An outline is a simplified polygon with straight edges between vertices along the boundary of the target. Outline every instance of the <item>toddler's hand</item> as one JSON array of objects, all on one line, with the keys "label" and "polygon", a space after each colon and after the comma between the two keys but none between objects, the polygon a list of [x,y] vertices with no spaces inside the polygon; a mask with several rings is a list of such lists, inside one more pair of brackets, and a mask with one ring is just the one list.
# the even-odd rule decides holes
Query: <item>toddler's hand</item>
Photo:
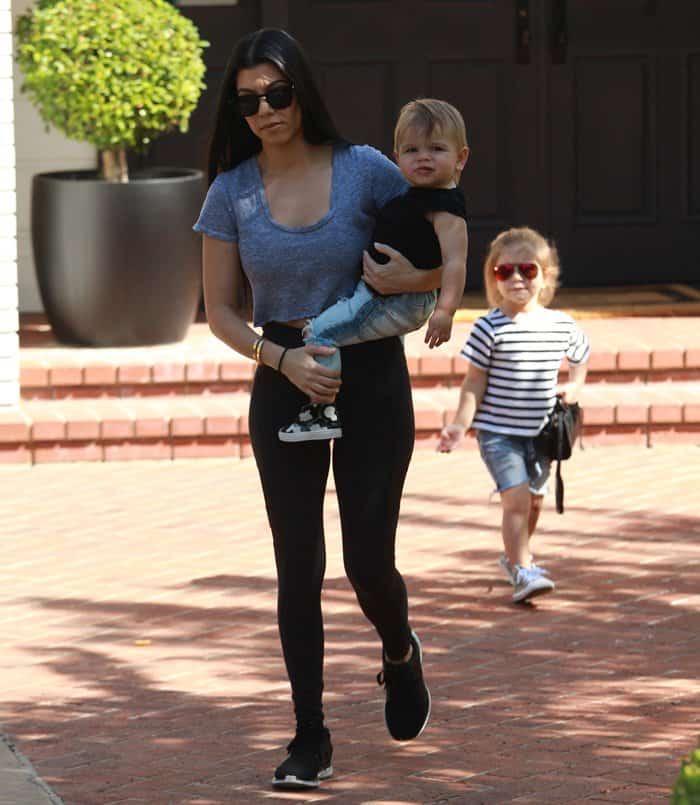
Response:
[{"label": "toddler's hand", "polygon": [[458,447],[465,434],[465,429],[463,426],[453,423],[444,427],[441,433],[437,451],[447,453]]},{"label": "toddler's hand", "polygon": [[431,349],[449,340],[451,334],[453,317],[449,313],[439,310],[435,310],[430,318],[425,338],[425,342]]}]

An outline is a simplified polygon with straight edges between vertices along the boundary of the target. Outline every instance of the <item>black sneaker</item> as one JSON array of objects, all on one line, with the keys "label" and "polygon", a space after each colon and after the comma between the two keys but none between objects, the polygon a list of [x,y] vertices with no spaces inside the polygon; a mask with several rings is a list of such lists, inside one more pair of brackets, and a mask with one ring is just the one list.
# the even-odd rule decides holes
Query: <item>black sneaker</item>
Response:
[{"label": "black sneaker", "polygon": [[285,761],[276,769],[272,783],[275,787],[287,789],[301,789],[318,787],[321,780],[328,779],[332,774],[331,758],[333,750],[328,729],[324,727],[317,730],[298,732],[295,737],[287,746],[289,754]]},{"label": "black sneaker", "polygon": [[412,740],[420,735],[429,720],[431,708],[431,697],[423,679],[421,643],[413,630],[411,634],[412,655],[408,661],[401,663],[388,663],[383,657],[383,669],[377,676],[378,683],[386,687],[385,721],[390,734],[397,741]]},{"label": "black sneaker", "polygon": [[279,439],[284,442],[301,442],[319,440],[325,440],[342,437],[342,430],[335,405],[329,404],[316,404],[312,403],[304,406],[301,410],[295,421],[278,432]]}]

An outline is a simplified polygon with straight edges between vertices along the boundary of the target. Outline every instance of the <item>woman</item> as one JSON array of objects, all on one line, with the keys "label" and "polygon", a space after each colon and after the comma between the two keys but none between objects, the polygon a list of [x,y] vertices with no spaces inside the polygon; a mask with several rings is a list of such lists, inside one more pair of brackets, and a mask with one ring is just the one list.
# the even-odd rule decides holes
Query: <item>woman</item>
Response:
[{"label": "woman", "polygon": [[[333,445],[332,460],[341,520],[345,569],[364,613],[376,628],[383,645],[383,664],[377,680],[386,687],[385,717],[390,734],[399,741],[414,738],[422,731],[430,714],[430,696],[423,680],[420,643],[409,625],[406,588],[394,562],[395,534],[403,485],[413,446],[414,429],[409,380],[401,342],[397,337],[343,348],[343,376],[313,359],[334,352],[330,347],[304,347],[301,330],[306,320],[354,289],[377,208],[406,188],[397,168],[374,148],[349,145],[341,139],[321,98],[300,45],[284,30],[262,29],[246,36],[236,45],[224,80],[210,156],[210,190],[195,228],[203,233],[204,295],[210,329],[230,347],[258,362],[250,402],[250,432],[273,538],[278,580],[278,623],[296,716],[296,734],[272,781],[277,787],[310,788],[331,775],[332,748],[322,709],[323,637],[321,590],[325,567],[323,503],[331,456],[329,442],[281,443],[277,431],[293,418],[306,399],[325,404],[331,417],[336,394],[345,412],[344,436]],[[364,254],[364,278],[379,292],[426,290],[440,286],[440,269],[421,272],[389,248],[390,262],[381,267]],[[254,326],[262,327],[262,337],[247,324],[235,305],[249,282],[252,289]]]}]

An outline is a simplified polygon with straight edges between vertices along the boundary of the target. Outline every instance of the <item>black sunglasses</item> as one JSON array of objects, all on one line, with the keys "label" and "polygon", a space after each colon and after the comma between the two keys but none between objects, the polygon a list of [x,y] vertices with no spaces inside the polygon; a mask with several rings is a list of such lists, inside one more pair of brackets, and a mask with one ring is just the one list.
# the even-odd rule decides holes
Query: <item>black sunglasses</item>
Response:
[{"label": "black sunglasses", "polygon": [[292,102],[294,94],[294,84],[286,82],[273,84],[265,94],[244,93],[236,95],[236,99],[240,113],[244,117],[254,116],[258,112],[261,99],[265,99],[267,103],[272,109],[279,110],[289,107]]}]

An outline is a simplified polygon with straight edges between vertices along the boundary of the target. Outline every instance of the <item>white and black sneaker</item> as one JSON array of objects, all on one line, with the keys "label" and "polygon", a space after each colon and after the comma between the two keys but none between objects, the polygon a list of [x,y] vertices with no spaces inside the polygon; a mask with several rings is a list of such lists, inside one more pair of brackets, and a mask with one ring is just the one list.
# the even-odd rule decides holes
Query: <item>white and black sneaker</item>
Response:
[{"label": "white and black sneaker", "polygon": [[302,442],[320,440],[325,440],[342,437],[342,429],[336,408],[333,404],[319,404],[311,403],[304,406],[301,410],[295,421],[278,432],[279,439],[284,442]]},{"label": "white and black sneaker", "polygon": [[330,739],[330,734],[326,726],[318,729],[298,731],[293,740],[287,745],[288,757],[276,770],[271,784],[278,788],[295,790],[319,787],[321,781],[330,778],[333,772],[331,762],[333,749]]}]

